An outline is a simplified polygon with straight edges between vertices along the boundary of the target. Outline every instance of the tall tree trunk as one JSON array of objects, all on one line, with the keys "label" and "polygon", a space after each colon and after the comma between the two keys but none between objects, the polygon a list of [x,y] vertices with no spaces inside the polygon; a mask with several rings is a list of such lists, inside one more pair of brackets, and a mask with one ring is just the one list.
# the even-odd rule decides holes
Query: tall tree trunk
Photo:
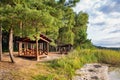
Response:
[{"label": "tall tree trunk", "polygon": [[12,64],[13,63],[16,61],[14,61],[13,52],[13,28],[10,28],[9,33],[9,53]]},{"label": "tall tree trunk", "polygon": [[2,25],[0,25],[0,61],[2,61]]}]

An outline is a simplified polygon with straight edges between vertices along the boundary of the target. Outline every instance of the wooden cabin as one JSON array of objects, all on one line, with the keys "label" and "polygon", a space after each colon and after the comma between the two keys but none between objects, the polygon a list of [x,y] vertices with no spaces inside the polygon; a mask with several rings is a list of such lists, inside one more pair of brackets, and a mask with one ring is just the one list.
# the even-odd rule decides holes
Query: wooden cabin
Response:
[{"label": "wooden cabin", "polygon": [[36,40],[30,40],[32,39],[25,37],[27,38],[18,38],[20,39],[16,41],[19,43],[19,47],[18,54],[19,56],[30,57],[35,57],[37,60],[38,62],[41,57],[46,57],[48,55],[49,51],[49,43],[53,41],[44,35],[42,34],[41,33],[40,38],[36,43]]},{"label": "wooden cabin", "polygon": [[65,44],[63,45],[58,45],[58,49],[61,54],[67,54],[71,49],[72,51],[73,45],[71,44]]}]

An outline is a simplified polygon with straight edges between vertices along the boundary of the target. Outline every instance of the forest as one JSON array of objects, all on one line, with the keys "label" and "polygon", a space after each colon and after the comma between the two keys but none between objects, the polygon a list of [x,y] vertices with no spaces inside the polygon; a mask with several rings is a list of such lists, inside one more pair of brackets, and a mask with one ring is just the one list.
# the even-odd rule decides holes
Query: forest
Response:
[{"label": "forest", "polygon": [[[91,40],[87,39],[87,30],[89,22],[88,21],[89,17],[88,13],[83,12],[75,13],[73,9],[80,0],[0,0],[0,80],[72,80],[75,75],[76,70],[80,69],[81,68],[86,64],[93,63],[98,63],[110,66],[120,66],[120,50],[116,48],[114,49],[98,46],[92,45]],[[62,45],[69,44],[73,46],[73,50],[70,51],[67,55],[65,54],[50,54],[46,59],[52,58],[56,57],[57,58],[51,60],[45,61],[45,59],[41,60],[42,61],[37,61],[33,59],[28,59],[18,56],[18,46],[17,39],[26,37],[32,40],[36,41],[37,44],[40,39],[40,35],[43,34],[52,40],[50,44],[51,46],[56,47],[60,45]],[[17,56],[15,55],[15,51],[17,52]],[[10,63],[9,58],[9,56],[11,61]],[[37,52],[37,48],[36,47],[36,52]],[[37,47],[38,45],[35,46]]]},{"label": "forest", "polygon": [[[40,34],[44,34],[48,36],[48,37],[52,39],[52,41],[51,45],[55,46],[57,45],[68,44],[72,44],[74,47],[81,46],[81,48],[86,48],[93,45],[91,43],[87,38],[87,32],[86,34],[87,28],[88,18],[89,18],[88,14],[83,12],[75,13],[72,8],[74,7],[79,0],[68,0],[70,1],[62,0],[43,0],[45,1],[39,0],[1,0],[0,3],[1,7],[0,8],[0,31],[0,53],[2,57],[2,51],[8,51],[11,57],[12,62],[14,62],[12,59],[13,55],[11,54],[14,52],[12,51],[17,49],[16,44],[17,46],[15,39],[21,37],[28,37],[33,40],[38,39]],[[3,46],[3,50],[2,49]],[[0,59],[1,61],[1,57]]]}]

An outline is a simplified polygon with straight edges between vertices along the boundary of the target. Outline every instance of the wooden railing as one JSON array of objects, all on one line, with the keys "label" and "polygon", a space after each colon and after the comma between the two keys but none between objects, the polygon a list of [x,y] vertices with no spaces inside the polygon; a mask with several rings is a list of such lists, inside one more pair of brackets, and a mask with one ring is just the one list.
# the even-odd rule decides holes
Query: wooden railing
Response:
[{"label": "wooden railing", "polygon": [[[22,53],[19,53],[19,56],[36,56],[36,50],[34,49],[22,49],[22,51],[18,51]],[[42,55],[48,55],[48,52],[49,51],[40,49],[38,50],[39,56]]]}]

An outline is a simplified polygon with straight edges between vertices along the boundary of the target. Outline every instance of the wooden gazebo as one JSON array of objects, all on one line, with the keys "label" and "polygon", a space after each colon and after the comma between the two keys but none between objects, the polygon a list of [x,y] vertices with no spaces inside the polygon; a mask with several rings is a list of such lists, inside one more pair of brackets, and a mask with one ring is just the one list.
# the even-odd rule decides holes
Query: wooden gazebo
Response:
[{"label": "wooden gazebo", "polygon": [[58,45],[59,52],[62,54],[67,54],[71,49],[72,51],[73,45],[71,44],[64,44],[62,45]]},{"label": "wooden gazebo", "polygon": [[40,37],[40,39],[36,41],[37,40],[31,40],[31,39],[27,37],[24,38],[20,38],[16,41],[19,43],[19,47],[18,54],[19,56],[30,57],[35,57],[37,60],[38,62],[41,57],[46,57],[48,55],[49,51],[49,44],[52,40],[45,36],[46,35],[41,34]]}]

